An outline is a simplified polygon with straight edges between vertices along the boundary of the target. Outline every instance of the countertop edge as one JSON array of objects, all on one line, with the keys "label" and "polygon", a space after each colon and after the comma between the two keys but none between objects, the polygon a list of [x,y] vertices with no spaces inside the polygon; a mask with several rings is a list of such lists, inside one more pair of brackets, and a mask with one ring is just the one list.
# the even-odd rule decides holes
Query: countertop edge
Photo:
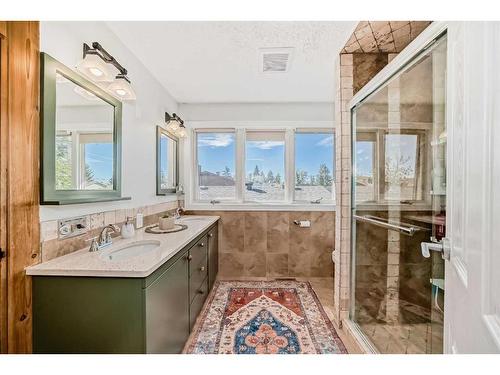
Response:
[{"label": "countertop edge", "polygon": [[[215,216],[206,216],[208,222],[204,226],[178,246],[178,248],[160,261],[151,266],[148,270],[142,271],[120,270],[97,270],[75,269],[49,269],[37,268],[41,265],[46,263],[39,263],[25,268],[26,275],[31,277],[36,276],[77,277],[126,278],[146,278],[152,274],[164,264],[186,247],[189,243],[220,220],[220,216],[213,215]],[[64,256],[69,256],[74,253],[71,253]]]}]

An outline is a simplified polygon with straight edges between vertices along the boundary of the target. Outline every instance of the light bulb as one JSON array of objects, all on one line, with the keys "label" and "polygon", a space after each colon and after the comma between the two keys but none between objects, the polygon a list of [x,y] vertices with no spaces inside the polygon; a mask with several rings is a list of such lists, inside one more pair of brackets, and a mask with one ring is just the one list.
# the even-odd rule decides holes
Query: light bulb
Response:
[{"label": "light bulb", "polygon": [[104,74],[100,69],[95,67],[91,67],[90,69],[89,67],[89,70],[94,76],[99,77],[103,76]]},{"label": "light bulb", "polygon": [[112,94],[122,100],[135,100],[136,96],[130,84],[124,77],[118,76],[107,88]]},{"label": "light bulb", "polygon": [[99,82],[112,82],[114,78],[114,74],[111,69],[111,67],[98,56],[94,54],[87,54],[85,58],[75,67],[87,77],[94,81]]}]

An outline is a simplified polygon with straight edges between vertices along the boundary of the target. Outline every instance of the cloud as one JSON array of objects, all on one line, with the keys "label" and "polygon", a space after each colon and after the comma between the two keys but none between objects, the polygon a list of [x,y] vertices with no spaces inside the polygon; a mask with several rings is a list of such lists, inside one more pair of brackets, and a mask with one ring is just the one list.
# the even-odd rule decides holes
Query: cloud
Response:
[{"label": "cloud", "polygon": [[213,134],[208,135],[206,134],[199,136],[198,141],[198,146],[202,147],[206,146],[211,147],[226,147],[234,142],[234,135],[226,133],[220,133],[211,135]]},{"label": "cloud", "polygon": [[282,141],[251,141],[249,145],[251,147],[260,149],[265,150],[271,149],[275,147],[280,147],[284,146],[284,142]]},{"label": "cloud", "polygon": [[252,161],[258,161],[262,162],[265,160],[261,158],[249,158],[245,160]]},{"label": "cloud", "polygon": [[334,138],[334,137],[335,136],[331,135],[325,138],[324,138],[318,142],[317,141],[316,146],[321,146],[326,147],[333,146]]}]

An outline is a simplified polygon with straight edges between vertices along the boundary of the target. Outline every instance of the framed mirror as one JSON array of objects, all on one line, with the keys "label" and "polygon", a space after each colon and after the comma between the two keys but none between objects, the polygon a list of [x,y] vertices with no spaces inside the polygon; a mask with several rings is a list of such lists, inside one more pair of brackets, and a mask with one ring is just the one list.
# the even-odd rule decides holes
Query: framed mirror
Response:
[{"label": "framed mirror", "polygon": [[174,194],[177,192],[178,182],[178,138],[173,135],[162,127],[158,126],[157,129],[157,147],[156,190],[157,195],[163,195]]},{"label": "framed mirror", "polygon": [[41,151],[42,155],[41,172],[41,204],[66,204],[128,199],[121,197],[121,133],[122,105],[120,101],[78,73],[43,52],[41,58],[41,124],[42,140]]}]

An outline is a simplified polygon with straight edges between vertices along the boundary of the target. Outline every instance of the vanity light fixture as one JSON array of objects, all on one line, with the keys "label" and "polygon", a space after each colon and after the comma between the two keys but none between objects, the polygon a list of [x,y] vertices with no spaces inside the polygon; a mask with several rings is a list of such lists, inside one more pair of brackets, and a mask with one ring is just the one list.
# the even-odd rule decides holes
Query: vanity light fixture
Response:
[{"label": "vanity light fixture", "polygon": [[120,74],[116,76],[115,81],[110,84],[107,88],[111,93],[119,99],[124,100],[135,100],[136,96],[131,86],[130,81],[125,75]]},{"label": "vanity light fixture", "polygon": [[[77,65],[77,69],[96,82],[111,82],[106,89],[114,96],[121,100],[135,100],[136,96],[130,84],[130,80],[127,76],[127,70],[110,54],[97,42],[93,42],[91,47],[85,43],[83,45],[83,60]],[[112,65],[118,70],[119,74],[116,75],[111,71],[109,63]]]},{"label": "vanity light fixture", "polygon": [[182,138],[186,137],[187,133],[186,129],[184,125],[184,121],[176,114],[174,112],[171,116],[168,112],[165,112],[165,122],[167,125],[167,129],[178,137]]}]

